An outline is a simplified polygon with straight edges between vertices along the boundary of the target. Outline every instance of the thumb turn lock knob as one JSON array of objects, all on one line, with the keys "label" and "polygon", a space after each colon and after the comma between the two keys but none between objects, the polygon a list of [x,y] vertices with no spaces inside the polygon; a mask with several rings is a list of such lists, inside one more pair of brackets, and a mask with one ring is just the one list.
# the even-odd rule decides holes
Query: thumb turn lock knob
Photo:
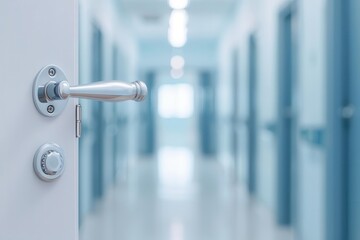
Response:
[{"label": "thumb turn lock knob", "polygon": [[41,160],[41,164],[43,172],[48,175],[55,175],[60,172],[63,168],[63,159],[60,153],[54,150],[49,150],[49,151],[43,154]]},{"label": "thumb turn lock knob", "polygon": [[41,179],[45,181],[51,181],[56,179],[60,177],[64,170],[64,154],[62,149],[58,145],[53,143],[48,143],[50,144],[45,144],[40,147],[35,154],[33,162],[34,170],[37,176]]}]

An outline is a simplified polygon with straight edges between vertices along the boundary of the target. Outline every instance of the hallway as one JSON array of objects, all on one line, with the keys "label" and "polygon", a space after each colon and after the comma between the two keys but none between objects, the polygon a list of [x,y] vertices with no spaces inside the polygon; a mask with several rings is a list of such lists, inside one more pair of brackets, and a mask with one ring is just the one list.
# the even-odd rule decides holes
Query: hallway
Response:
[{"label": "hallway", "polygon": [[0,132],[0,226],[0,240],[200,240],[360,240],[360,18],[360,0],[58,0],[10,1],[0,0],[0,73],[2,81]]},{"label": "hallway", "polygon": [[[275,225],[273,215],[267,208],[250,198],[243,188],[233,183],[228,170],[224,169],[218,162],[204,159],[195,159],[177,158],[177,163],[168,158],[169,164],[159,157],[158,161],[143,159],[133,164],[129,169],[129,179],[117,183],[98,204],[95,211],[87,218],[81,229],[81,240],[97,240],[101,239],[112,240],[118,239],[135,240],[233,240],[237,239],[256,240],[292,240],[291,231],[285,228],[280,228]],[[164,166],[168,174],[163,175]]]},{"label": "hallway", "polygon": [[237,240],[360,240],[359,168],[360,114],[355,114],[360,105],[359,83],[360,30],[357,26],[360,2],[353,0],[275,0],[115,0],[81,0],[79,7],[79,84],[90,84],[102,81],[119,80],[127,82],[142,81],[148,86],[148,96],[143,103],[100,103],[80,100],[83,110],[83,133],[79,143],[79,223],[82,240]]}]

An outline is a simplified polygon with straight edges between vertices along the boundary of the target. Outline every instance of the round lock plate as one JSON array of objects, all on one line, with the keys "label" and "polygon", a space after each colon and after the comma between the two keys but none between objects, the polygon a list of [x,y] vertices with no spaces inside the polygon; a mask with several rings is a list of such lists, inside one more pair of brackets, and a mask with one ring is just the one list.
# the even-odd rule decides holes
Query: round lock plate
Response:
[{"label": "round lock plate", "polygon": [[34,163],[33,161],[34,170],[37,176],[41,179],[45,181],[51,181],[56,179],[60,177],[64,170],[64,155],[63,150],[56,144],[53,143],[49,144],[45,144],[40,147],[37,151],[34,157]]},{"label": "round lock plate", "polygon": [[43,91],[46,84],[50,82],[55,82],[57,83],[62,81],[67,80],[65,74],[62,69],[55,65],[48,65],[41,70],[37,75],[34,82],[33,89],[33,100],[36,107],[39,112],[43,115],[49,117],[54,117],[59,115],[65,108],[67,104],[68,99],[64,100],[49,101],[48,99],[42,99],[41,91]]}]

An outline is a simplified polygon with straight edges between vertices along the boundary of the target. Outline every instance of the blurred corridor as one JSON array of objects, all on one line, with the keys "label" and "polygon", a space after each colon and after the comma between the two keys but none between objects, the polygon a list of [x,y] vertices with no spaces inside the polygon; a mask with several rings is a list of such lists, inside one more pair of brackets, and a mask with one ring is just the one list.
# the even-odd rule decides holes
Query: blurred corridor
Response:
[{"label": "blurred corridor", "polygon": [[360,120],[357,112],[360,102],[360,37],[359,18],[360,2],[355,0],[101,0],[80,0],[79,39],[80,84],[117,79],[128,82],[142,80],[148,85],[149,95],[144,103],[104,103],[82,100],[83,114],[83,134],[80,140],[80,176],[79,191],[80,239],[85,240],[136,240],[140,239],[173,240],[294,240],[360,240],[360,189],[356,186],[360,179],[359,149],[356,144],[360,141]]}]

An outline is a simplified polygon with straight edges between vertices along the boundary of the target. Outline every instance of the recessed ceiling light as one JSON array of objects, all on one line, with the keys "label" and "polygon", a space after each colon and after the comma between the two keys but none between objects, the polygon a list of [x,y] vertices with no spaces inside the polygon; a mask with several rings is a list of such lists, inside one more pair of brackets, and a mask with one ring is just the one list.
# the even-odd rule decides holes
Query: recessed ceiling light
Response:
[{"label": "recessed ceiling light", "polygon": [[170,63],[172,68],[175,69],[183,69],[185,65],[185,61],[183,57],[178,55],[177,56],[173,56],[171,59]]},{"label": "recessed ceiling light", "polygon": [[188,6],[189,0],[169,0],[169,6],[174,9],[184,9]]},{"label": "recessed ceiling light", "polygon": [[168,33],[168,39],[170,44],[174,47],[178,48],[182,47],[186,44],[187,40],[187,28],[179,29],[169,28]]},{"label": "recessed ceiling light", "polygon": [[182,28],[187,26],[188,22],[188,14],[186,10],[173,10],[171,13],[169,21],[169,26],[174,28],[176,27],[180,27]]},{"label": "recessed ceiling light", "polygon": [[172,69],[170,73],[172,78],[175,79],[179,79],[183,77],[184,73],[183,69]]}]

